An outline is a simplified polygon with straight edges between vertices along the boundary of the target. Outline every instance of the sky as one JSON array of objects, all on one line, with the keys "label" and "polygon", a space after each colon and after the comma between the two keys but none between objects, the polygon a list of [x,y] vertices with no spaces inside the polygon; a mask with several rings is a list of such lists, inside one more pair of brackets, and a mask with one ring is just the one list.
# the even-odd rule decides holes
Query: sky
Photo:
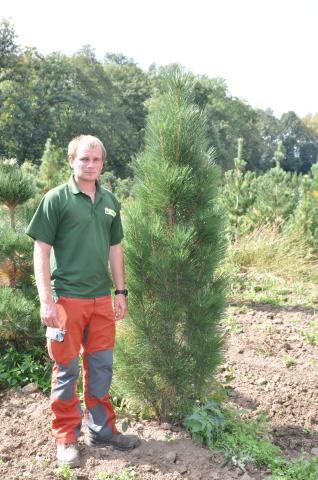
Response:
[{"label": "sky", "polygon": [[317,21],[318,17],[318,0],[103,0],[0,0],[0,16],[11,20],[16,32],[18,44],[36,47],[44,55],[58,50],[70,56],[84,45],[91,45],[101,60],[107,52],[121,53],[134,59],[141,68],[146,69],[152,64],[161,65],[178,62],[195,74],[224,78],[228,86],[229,94],[244,100],[254,108],[271,109],[278,118],[282,113],[293,110],[301,117],[318,112]]}]

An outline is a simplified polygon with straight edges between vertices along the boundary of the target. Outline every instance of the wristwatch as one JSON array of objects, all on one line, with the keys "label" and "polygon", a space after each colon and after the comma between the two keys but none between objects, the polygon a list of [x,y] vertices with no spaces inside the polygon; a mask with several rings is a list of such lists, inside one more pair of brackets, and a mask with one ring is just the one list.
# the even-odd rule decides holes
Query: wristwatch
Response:
[{"label": "wristwatch", "polygon": [[126,289],[120,290],[116,289],[114,293],[116,295],[120,294],[125,295],[125,298],[128,294],[128,290]]}]

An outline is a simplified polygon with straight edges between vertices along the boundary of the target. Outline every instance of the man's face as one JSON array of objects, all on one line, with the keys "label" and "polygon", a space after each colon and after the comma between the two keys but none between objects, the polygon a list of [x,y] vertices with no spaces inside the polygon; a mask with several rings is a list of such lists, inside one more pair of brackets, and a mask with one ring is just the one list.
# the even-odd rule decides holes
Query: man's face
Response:
[{"label": "man's face", "polygon": [[70,158],[69,161],[71,167],[74,171],[74,176],[76,181],[83,182],[95,182],[95,181],[101,172],[103,165],[102,155],[102,151],[99,146],[93,147],[86,146],[85,144],[81,145],[81,143],[78,147],[77,152],[75,158]]}]

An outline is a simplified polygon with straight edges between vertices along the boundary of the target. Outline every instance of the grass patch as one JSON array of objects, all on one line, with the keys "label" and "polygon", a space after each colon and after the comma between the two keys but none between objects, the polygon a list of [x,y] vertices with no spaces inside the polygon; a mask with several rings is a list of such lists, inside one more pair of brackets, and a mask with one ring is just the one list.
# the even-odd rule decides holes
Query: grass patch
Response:
[{"label": "grass patch", "polygon": [[306,242],[298,236],[293,235],[293,232],[280,232],[272,226],[263,225],[251,233],[238,239],[235,243],[231,245],[229,251],[233,264],[244,270],[255,269],[259,272],[269,272],[287,280],[298,280],[318,282],[318,263],[315,256],[310,250]]},{"label": "grass patch", "polygon": [[240,302],[268,304],[278,308],[283,308],[297,306],[301,305],[310,308],[317,308],[318,289],[318,285],[295,280],[291,285],[291,281],[267,272],[259,272],[252,270],[244,273],[237,273],[231,277],[230,289],[229,294],[233,299],[239,299]]},{"label": "grass patch", "polygon": [[295,238],[293,232],[282,233],[269,226],[262,226],[253,232],[240,238],[234,243],[229,246],[227,261],[222,267],[230,278],[230,296],[241,299],[240,301],[271,304],[275,307],[295,306],[300,304],[304,306],[313,307],[317,306],[318,288],[318,263],[315,256],[301,238]]}]

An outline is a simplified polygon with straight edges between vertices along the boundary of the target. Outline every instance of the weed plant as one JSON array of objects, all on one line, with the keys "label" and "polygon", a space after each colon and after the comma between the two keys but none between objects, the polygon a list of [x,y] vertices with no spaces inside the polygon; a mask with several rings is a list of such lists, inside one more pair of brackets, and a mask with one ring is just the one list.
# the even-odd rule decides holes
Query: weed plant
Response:
[{"label": "weed plant", "polygon": [[72,471],[69,465],[65,464],[61,464],[55,471],[55,475],[57,479],[64,480],[77,480],[77,476],[76,476],[75,472]]},{"label": "weed plant", "polygon": [[121,473],[117,475],[115,474],[104,472],[99,472],[97,475],[96,480],[138,480],[138,477],[133,467],[129,467],[124,469]]},{"label": "weed plant", "polygon": [[309,323],[308,327],[301,332],[302,335],[305,339],[310,345],[318,345],[318,324],[317,320],[313,320]]},{"label": "weed plant", "polygon": [[193,414],[187,417],[184,422],[185,429],[190,431],[195,441],[199,444],[206,444],[209,448],[213,448],[222,451],[229,461],[243,469],[247,463],[251,463],[268,465],[272,465],[272,460],[279,452],[279,448],[272,444],[268,438],[264,422],[263,416],[255,420],[243,421],[240,417],[240,413],[231,408],[223,409],[215,402],[210,402],[204,405],[195,407]]},{"label": "weed plant", "polygon": [[186,430],[190,432],[194,440],[200,445],[204,444],[223,453],[228,461],[237,466],[244,471],[247,464],[254,464],[270,468],[272,473],[269,479],[274,480],[318,480],[318,457],[309,460],[301,459],[290,461],[282,456],[281,450],[271,442],[265,421],[266,417],[264,413],[255,419],[242,419],[241,412],[229,407],[223,408],[216,402],[210,401],[204,405],[195,406],[192,414],[185,418],[184,425]]},{"label": "weed plant", "polygon": [[195,442],[201,445],[205,444],[210,448],[212,448],[214,444],[221,434],[224,433],[225,427],[225,418],[223,413],[215,401],[211,400],[204,405],[204,407],[200,406],[195,407],[193,413],[185,418],[184,425],[186,430],[190,431]]},{"label": "weed plant", "polygon": [[287,354],[286,353],[283,357],[283,362],[286,368],[289,368],[295,365],[296,362],[294,358]]},{"label": "weed plant", "polygon": [[302,459],[295,460],[289,464],[284,461],[281,465],[277,465],[274,472],[271,476],[267,477],[267,480],[317,480],[318,476],[318,457],[315,457],[309,460],[301,458]]},{"label": "weed plant", "polygon": [[21,352],[12,347],[4,348],[4,345],[0,345],[0,351],[5,352],[1,354],[0,371],[0,384],[6,387],[15,388],[23,386],[29,383],[36,383],[43,392],[47,392],[50,387],[50,377],[51,367],[49,359],[46,356],[44,347],[33,347],[28,351]]}]

